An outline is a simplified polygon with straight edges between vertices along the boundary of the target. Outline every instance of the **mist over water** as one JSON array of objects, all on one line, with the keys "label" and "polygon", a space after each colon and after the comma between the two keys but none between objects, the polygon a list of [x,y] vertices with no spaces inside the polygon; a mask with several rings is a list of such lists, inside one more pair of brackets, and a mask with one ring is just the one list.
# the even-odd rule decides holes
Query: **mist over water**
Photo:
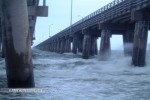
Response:
[{"label": "mist over water", "polygon": [[[34,49],[33,52],[34,74],[36,88],[47,88],[51,91],[44,93],[6,93],[0,92],[0,100],[14,100],[150,100],[150,62],[149,64],[150,53],[148,50],[147,55],[146,62],[146,67],[135,67],[131,65],[131,57],[124,57],[123,51],[112,51],[112,55],[108,61],[99,61],[99,57],[95,56],[87,60],[81,59],[81,54],[75,55],[71,53],[60,54],[42,51]],[[5,68],[4,60],[0,58],[0,88],[7,87],[6,73]]]}]

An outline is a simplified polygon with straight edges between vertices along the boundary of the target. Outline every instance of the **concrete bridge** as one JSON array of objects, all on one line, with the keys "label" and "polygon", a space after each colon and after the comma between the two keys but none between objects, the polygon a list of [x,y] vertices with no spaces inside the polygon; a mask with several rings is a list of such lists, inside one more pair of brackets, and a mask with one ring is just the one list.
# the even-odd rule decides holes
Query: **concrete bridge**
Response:
[{"label": "concrete bridge", "polygon": [[[97,38],[101,36],[100,56],[102,60],[107,60],[111,53],[110,38],[113,34],[119,34],[123,35],[125,55],[132,55],[132,63],[136,66],[144,66],[145,64],[146,47],[148,31],[150,27],[149,26],[150,14],[149,16],[150,8],[150,0],[116,0],[103,7],[67,28],[50,38],[35,47],[42,50],[43,50],[61,53],[67,52],[71,52],[75,53],[82,52],[83,58],[87,59],[91,56],[98,54],[97,45]],[[45,0],[43,0],[43,6],[38,6],[40,0],[0,0],[0,51],[4,59],[5,57],[6,67],[6,71],[8,83],[8,87],[14,87],[18,88],[25,87],[34,87],[34,78],[32,65],[31,48],[32,40],[34,40],[34,33],[36,21],[36,16],[41,16],[46,17],[48,14],[48,8]],[[126,44],[131,44],[130,48],[126,48]],[[71,42],[74,45],[71,49]]]},{"label": "concrete bridge", "polygon": [[[114,1],[101,8],[75,23],[67,28],[41,43],[34,48],[36,48],[47,51],[55,52],[59,53],[72,52],[76,54],[81,51],[83,59],[87,59],[91,56],[97,55],[98,54],[97,41],[98,37],[101,37],[101,41],[99,55],[102,61],[103,60],[107,60],[109,56],[110,58],[111,52],[111,46],[110,39],[112,35],[116,34],[123,35],[124,49],[124,54],[132,56],[132,64],[136,66],[145,66],[145,60],[146,50],[148,31],[150,29],[149,25],[150,17],[150,0],[114,0]],[[71,45],[72,43],[72,47],[71,49]]]},{"label": "concrete bridge", "polygon": [[39,0],[0,0],[0,53],[2,56],[2,58],[5,58],[6,68],[7,77],[8,83],[8,87],[20,87],[18,88],[25,87],[34,87],[34,80],[32,64],[31,49],[31,45],[33,40],[35,39],[34,34],[35,27],[36,21],[37,16],[44,17],[48,16],[48,7],[46,6],[46,2],[47,1],[43,0],[43,6],[39,6]]}]

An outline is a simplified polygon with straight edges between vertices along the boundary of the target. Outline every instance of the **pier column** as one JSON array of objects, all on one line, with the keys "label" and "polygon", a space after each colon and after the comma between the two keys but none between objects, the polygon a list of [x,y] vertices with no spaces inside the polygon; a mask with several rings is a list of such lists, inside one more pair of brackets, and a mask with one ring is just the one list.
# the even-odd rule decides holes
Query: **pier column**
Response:
[{"label": "pier column", "polygon": [[49,50],[51,53],[51,43],[49,43]]},{"label": "pier column", "polygon": [[67,53],[67,44],[68,40],[66,36],[65,38],[64,45],[64,52]]},{"label": "pier column", "polygon": [[92,56],[94,56],[96,52],[96,50],[94,49],[96,49],[95,45],[96,47],[97,38],[93,36],[91,36],[91,41],[90,54]]},{"label": "pier column", "polygon": [[0,54],[2,51],[2,46],[1,48],[2,44],[2,28],[0,28]]},{"label": "pier column", "polygon": [[64,42],[64,52],[67,53],[68,53],[68,37],[65,37]]},{"label": "pier column", "polygon": [[50,43],[48,43],[48,50],[50,53]]},{"label": "pier column", "polygon": [[5,58],[4,48],[4,44],[2,42],[2,53],[1,57],[4,58]]},{"label": "pier column", "polygon": [[6,65],[6,70],[8,83],[8,87],[19,88],[34,87],[34,81],[32,64],[31,49],[31,38],[29,32],[29,27],[27,5],[27,0],[3,0],[4,4],[3,5],[3,9],[5,25],[5,34],[3,34],[4,38],[4,45]]},{"label": "pier column", "polygon": [[53,45],[51,41],[50,47],[51,47],[50,51],[52,52],[53,48]]},{"label": "pier column", "polygon": [[138,66],[145,66],[145,58],[146,54],[147,40],[148,35],[149,23],[148,21],[137,21],[135,25],[134,41],[133,51],[132,60],[133,65]]},{"label": "pier column", "polygon": [[110,40],[111,31],[107,29],[103,29],[101,33],[101,38],[100,51],[100,60],[106,60],[110,57],[111,53]]},{"label": "pier column", "polygon": [[66,39],[66,52],[69,53],[71,52],[71,39],[72,38],[68,37]]},{"label": "pier column", "polygon": [[56,52],[59,53],[60,49],[59,51],[60,47],[60,41],[61,40],[57,39],[57,48]]},{"label": "pier column", "polygon": [[97,43],[97,39],[96,37],[95,46],[95,55],[98,55],[98,48]]},{"label": "pier column", "polygon": [[53,40],[52,45],[52,52],[54,52],[54,47],[55,45]]},{"label": "pier column", "polygon": [[50,52],[52,52],[52,41],[50,44]]},{"label": "pier column", "polygon": [[90,55],[90,50],[91,40],[91,36],[89,34],[85,34],[84,37],[83,44],[83,48],[82,55],[83,59],[88,59]]},{"label": "pier column", "polygon": [[78,51],[81,52],[82,52],[83,48],[83,37],[80,37],[79,40],[78,47]]},{"label": "pier column", "polygon": [[132,56],[133,46],[134,30],[126,30],[128,31],[124,33],[123,36],[124,52],[124,55],[127,56]]},{"label": "pier column", "polygon": [[64,53],[65,47],[65,41],[64,36],[62,39],[61,37],[61,41],[60,52],[61,54]]},{"label": "pier column", "polygon": [[72,52],[75,54],[77,54],[78,50],[78,44],[79,40],[78,42],[79,38],[77,34],[76,33],[73,37],[73,48]]},{"label": "pier column", "polygon": [[82,57],[84,59],[89,59],[90,54],[91,42],[91,38],[89,29],[85,29],[82,31],[84,35],[83,44]]},{"label": "pier column", "polygon": [[54,47],[54,52],[56,52],[57,43],[55,39],[54,44],[55,42]]}]

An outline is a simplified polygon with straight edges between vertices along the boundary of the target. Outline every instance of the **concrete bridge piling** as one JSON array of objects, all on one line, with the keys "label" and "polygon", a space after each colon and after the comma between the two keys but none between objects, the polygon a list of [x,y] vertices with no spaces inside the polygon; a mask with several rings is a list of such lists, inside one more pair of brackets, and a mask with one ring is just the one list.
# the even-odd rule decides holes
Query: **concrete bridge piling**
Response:
[{"label": "concrete bridge piling", "polygon": [[132,63],[136,66],[145,66],[145,60],[146,52],[147,40],[148,34],[149,22],[147,21],[139,21],[137,22],[136,23],[135,28],[134,41],[133,54],[132,59]]},{"label": "concrete bridge piling", "polygon": [[4,39],[5,61],[6,59],[6,68],[8,83],[8,87],[34,87],[34,81],[32,64],[31,53],[31,47],[30,49],[31,43],[30,38],[31,38],[28,32],[29,23],[28,22],[28,16],[27,5],[27,1],[25,0],[3,0],[3,17],[5,29],[5,33],[3,33]]},{"label": "concrete bridge piling", "polygon": [[78,52],[79,40],[79,35],[78,34],[74,34],[73,39],[73,43],[72,52],[75,54],[79,53]]},{"label": "concrete bridge piling", "polygon": [[4,47],[3,41],[2,43],[2,49],[1,47],[2,52],[1,57],[4,58],[5,58]]},{"label": "concrete bridge piling", "polygon": [[100,60],[106,60],[110,57],[111,53],[110,39],[110,37],[111,31],[108,29],[103,29],[101,33],[101,39],[100,52]]},{"label": "concrete bridge piling", "polygon": [[66,48],[65,46],[66,52],[66,53],[70,53],[71,51],[71,39],[68,35],[66,38],[66,46],[65,44]]},{"label": "concrete bridge piling", "polygon": [[61,54],[65,52],[65,37],[62,37],[60,41],[61,41],[60,48],[60,52]]},{"label": "concrete bridge piling", "polygon": [[83,35],[80,35],[78,43],[78,52],[82,53],[83,47]]},{"label": "concrete bridge piling", "polygon": [[123,39],[124,51],[124,55],[127,56],[132,56],[133,46],[134,32],[134,30],[127,30],[127,31],[123,33]]},{"label": "concrete bridge piling", "polygon": [[0,36],[0,54],[2,51],[2,26],[0,24],[0,31],[1,29]]},{"label": "concrete bridge piling", "polygon": [[[0,51],[3,58],[5,58],[6,68],[7,79],[8,83],[8,87],[13,88],[26,88],[33,87],[35,86],[34,81],[33,69],[31,53],[31,45],[33,39],[34,41],[34,32],[36,20],[37,15],[38,16],[44,17],[48,16],[48,8],[46,5],[46,1],[44,0],[44,6],[38,6],[39,0],[0,0]],[[42,48],[40,49],[46,50],[46,48]]]},{"label": "concrete bridge piling", "polygon": [[133,21],[135,21],[135,25],[134,38],[133,54],[132,57],[132,64],[136,66],[145,66],[145,59],[146,53],[147,43],[148,33],[149,27],[149,23],[150,17],[148,13],[150,12],[149,8],[148,10],[147,8],[146,10],[142,12],[140,11],[138,11],[132,12],[132,16],[131,16]]}]

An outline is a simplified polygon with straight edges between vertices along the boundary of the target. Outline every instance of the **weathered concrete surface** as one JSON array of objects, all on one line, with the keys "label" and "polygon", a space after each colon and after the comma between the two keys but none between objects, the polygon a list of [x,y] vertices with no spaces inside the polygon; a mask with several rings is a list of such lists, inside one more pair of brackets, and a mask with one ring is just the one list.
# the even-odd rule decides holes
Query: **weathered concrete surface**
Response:
[{"label": "weathered concrete surface", "polygon": [[127,56],[132,56],[133,48],[133,44],[134,34],[134,30],[126,30],[128,31],[124,32],[123,37],[124,51],[124,55]]},{"label": "weathered concrete surface", "polygon": [[83,47],[82,55],[83,59],[88,59],[90,55],[90,51],[91,43],[91,36],[88,34],[84,34]]},{"label": "weathered concrete surface", "polygon": [[110,40],[110,36],[111,32],[110,34],[111,31],[107,29],[103,29],[101,33],[101,39],[100,50],[100,54],[99,54],[100,56],[100,60],[106,60],[110,57],[111,53]]},{"label": "weathered concrete surface", "polygon": [[29,87],[34,87],[34,81],[32,64],[31,53],[31,41],[29,31],[28,15],[27,8],[27,0],[4,0],[3,9],[4,19],[5,33],[3,33],[4,39],[5,61],[6,59],[6,68],[8,83],[8,87],[19,88],[24,87],[22,88]]},{"label": "weathered concrete surface", "polygon": [[132,60],[133,65],[143,67],[141,66],[145,66],[145,59],[146,53],[147,41],[148,33],[149,25],[149,21],[137,21],[135,25],[134,41],[133,53]]}]

